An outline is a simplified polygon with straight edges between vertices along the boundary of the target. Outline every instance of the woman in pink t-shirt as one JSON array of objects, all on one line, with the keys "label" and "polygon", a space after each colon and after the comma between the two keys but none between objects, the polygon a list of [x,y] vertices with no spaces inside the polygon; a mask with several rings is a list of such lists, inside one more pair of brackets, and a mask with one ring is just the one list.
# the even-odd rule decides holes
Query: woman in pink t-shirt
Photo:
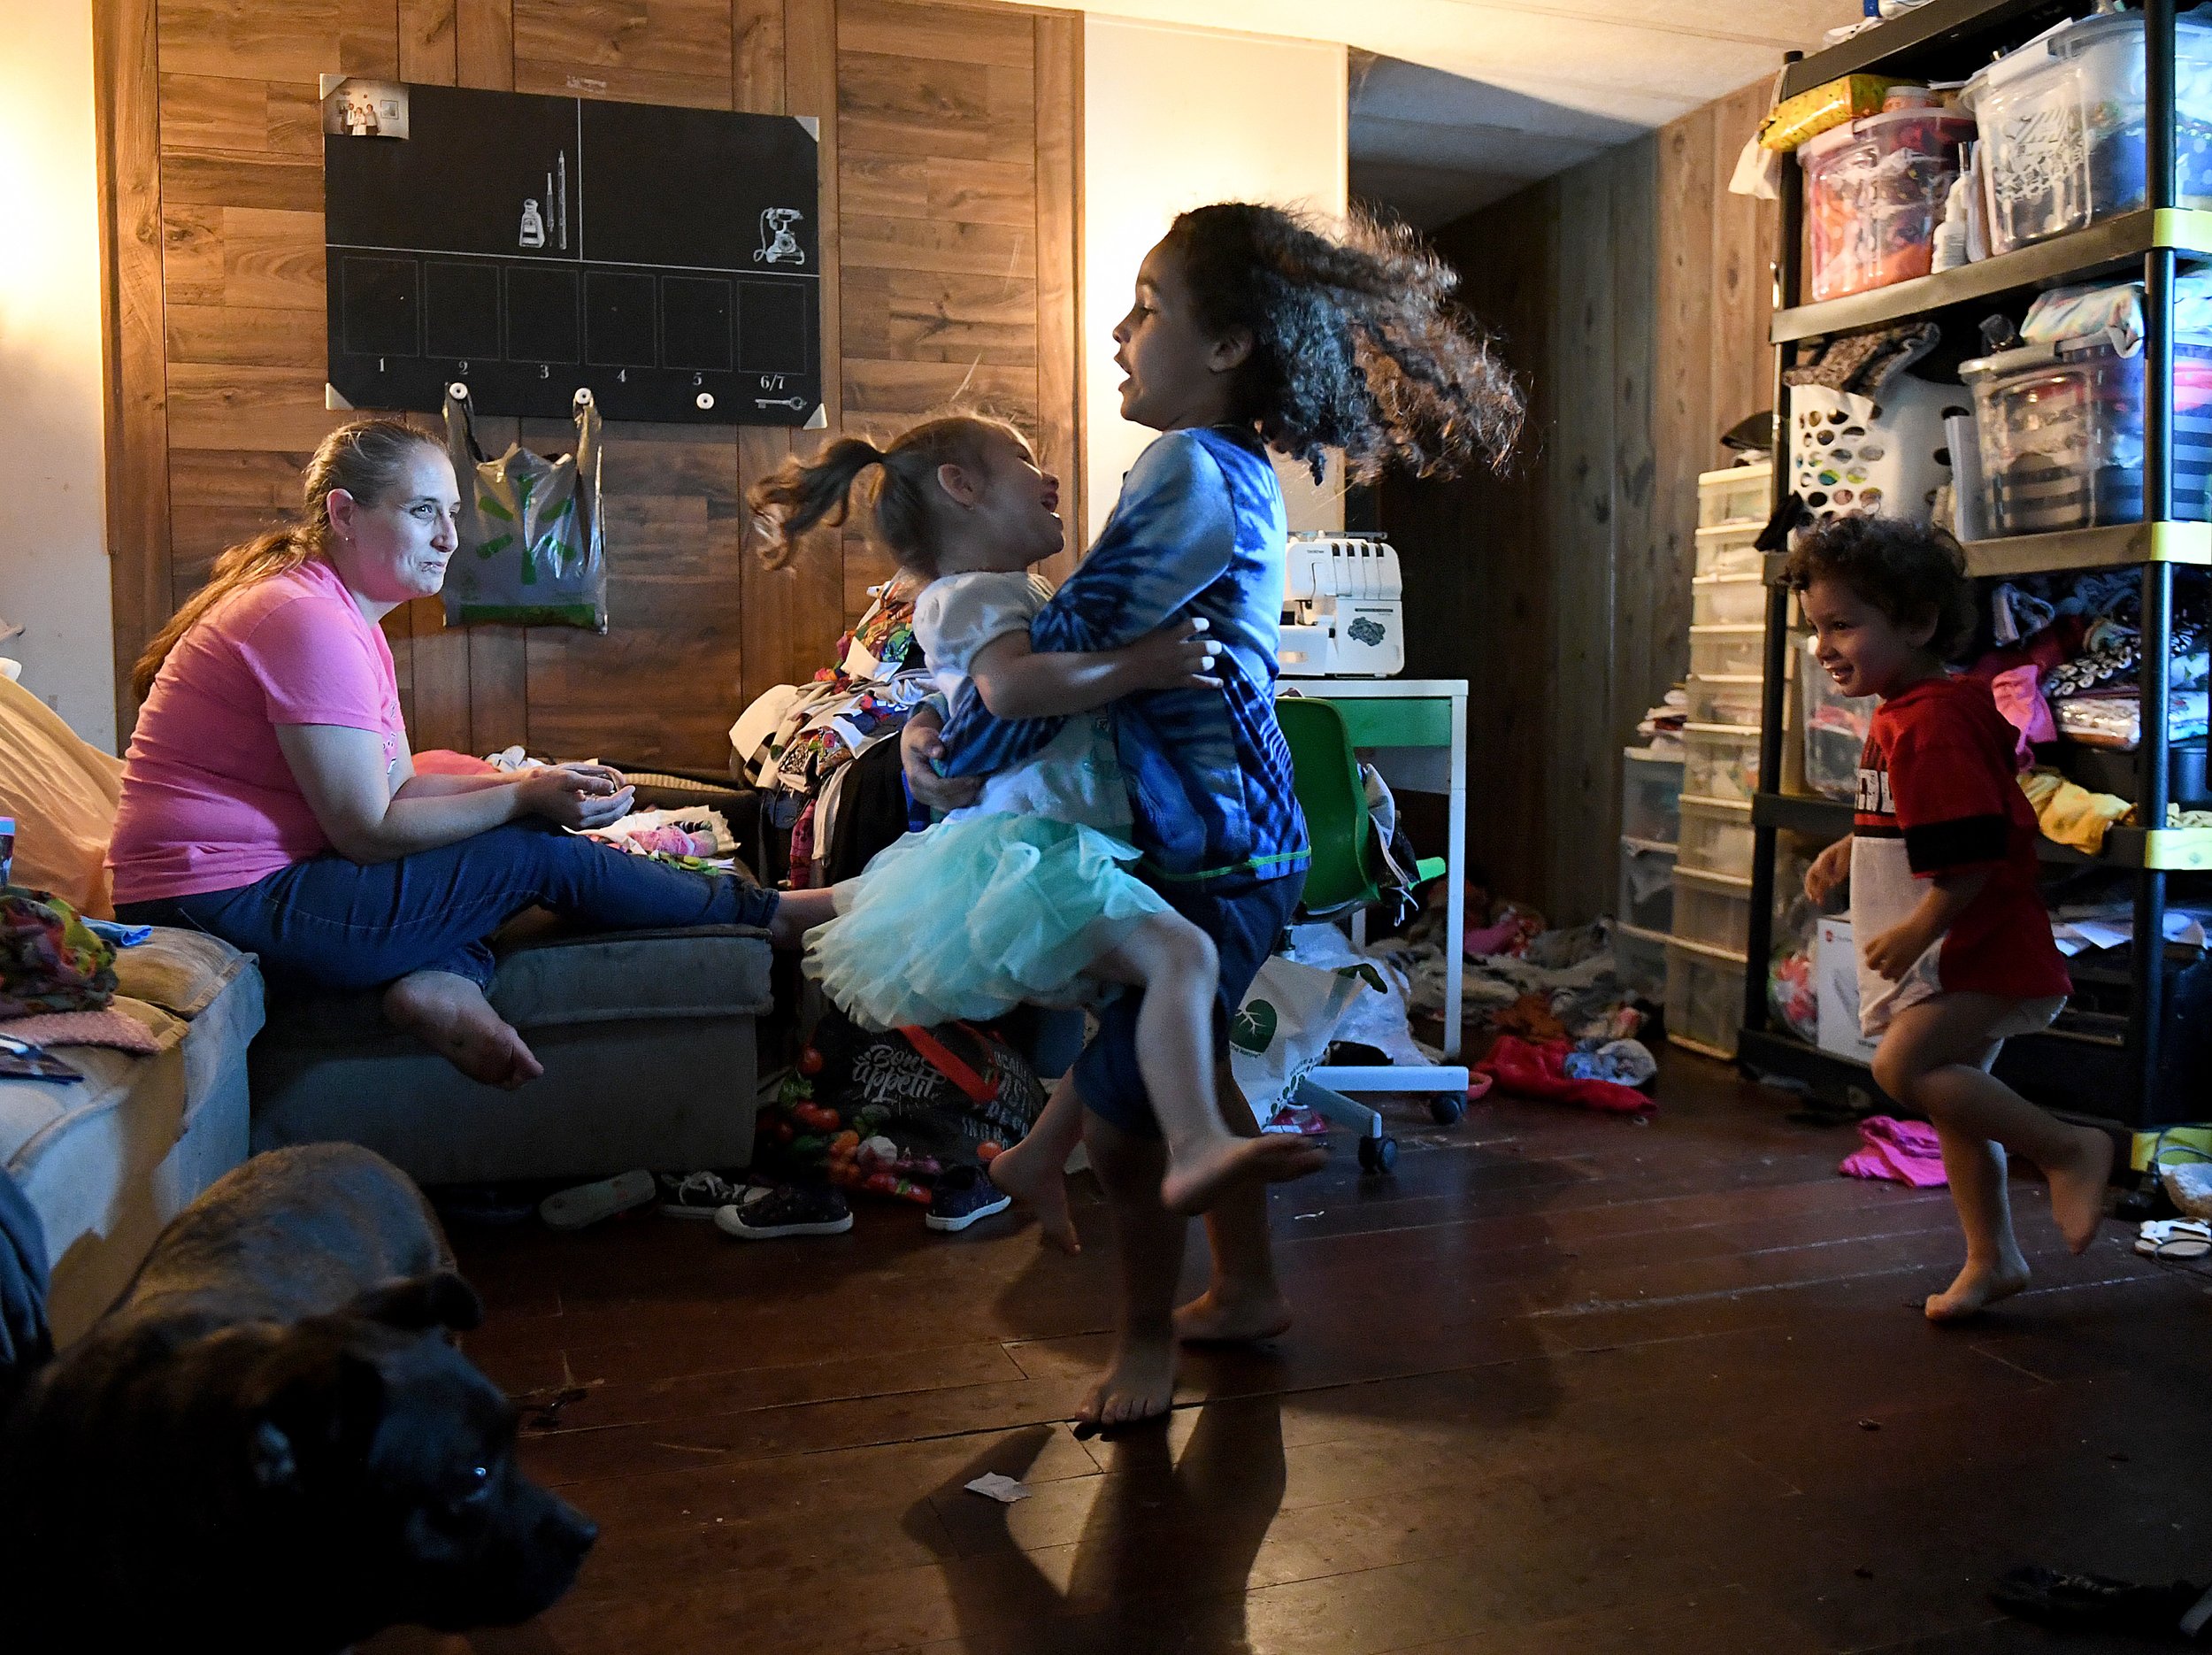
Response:
[{"label": "woman in pink t-shirt", "polygon": [[138,662],[134,686],[143,703],[129,748],[110,858],[118,915],[134,922],[194,926],[257,954],[274,981],[337,989],[386,985],[384,1010],[476,1079],[511,1088],[543,1072],[524,1041],[486,1002],[494,962],[486,940],[512,915],[537,904],[610,929],[749,923],[787,944],[829,915],[827,892],[778,893],[635,858],[562,829],[602,827],[628,812],[633,793],[619,773],[598,765],[562,766],[503,776],[426,776],[415,774],[398,702],[393,661],[378,621],[399,604],[439,592],[457,541],[458,490],[450,461],[435,438],[394,420],[366,420],[341,427],[319,446],[305,476],[305,511],[296,523],[229,550]]}]

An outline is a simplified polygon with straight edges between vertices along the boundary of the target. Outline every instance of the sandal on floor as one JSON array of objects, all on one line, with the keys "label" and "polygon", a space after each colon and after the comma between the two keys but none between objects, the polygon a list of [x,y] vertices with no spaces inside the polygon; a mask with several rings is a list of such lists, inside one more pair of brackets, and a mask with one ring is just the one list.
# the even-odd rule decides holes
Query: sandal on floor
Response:
[{"label": "sandal on floor", "polygon": [[2203,1220],[2185,1219],[2147,1220],[2140,1225],[2134,1249],[2138,1254],[2161,1259],[2176,1260],[2200,1259],[2212,1252],[2212,1223]]}]

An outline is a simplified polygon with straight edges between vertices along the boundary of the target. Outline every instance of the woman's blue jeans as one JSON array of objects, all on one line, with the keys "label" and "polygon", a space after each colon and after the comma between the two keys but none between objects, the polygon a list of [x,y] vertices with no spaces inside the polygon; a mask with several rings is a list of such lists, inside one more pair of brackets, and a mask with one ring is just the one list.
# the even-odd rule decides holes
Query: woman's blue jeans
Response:
[{"label": "woman's blue jeans", "polygon": [[424,968],[453,973],[488,987],[495,966],[487,940],[512,916],[537,905],[591,927],[612,930],[725,925],[767,926],[779,904],[777,894],[733,877],[698,874],[623,851],[536,820],[506,825],[436,850],[365,866],[327,853],[236,889],[118,905],[125,922],[196,928],[257,955],[275,986],[349,990],[380,986]]}]

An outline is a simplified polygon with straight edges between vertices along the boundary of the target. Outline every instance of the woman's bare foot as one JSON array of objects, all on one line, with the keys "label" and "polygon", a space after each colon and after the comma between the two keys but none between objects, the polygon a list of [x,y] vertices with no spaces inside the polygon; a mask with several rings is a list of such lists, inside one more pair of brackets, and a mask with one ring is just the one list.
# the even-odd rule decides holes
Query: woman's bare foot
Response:
[{"label": "woman's bare foot", "polygon": [[2044,1168],[2048,1182],[2053,1216],[2070,1252],[2079,1254],[2088,1249],[2103,1218],[2106,1189],[2116,1155],[2115,1141],[2107,1134],[2091,1128],[2078,1130],[2078,1154],[2066,1162]]},{"label": "woman's bare foot", "polygon": [[382,1007],[388,1021],[414,1034],[467,1076],[490,1085],[512,1089],[541,1076],[544,1070],[517,1030],[497,1016],[475,981],[452,973],[429,970],[416,972],[394,982],[386,992]]},{"label": "woman's bare foot", "polygon": [[1070,1255],[1079,1254],[1082,1247],[1072,1220],[1067,1196],[1064,1155],[1054,1165],[1054,1153],[1033,1136],[1002,1151],[987,1166],[987,1176],[999,1189],[1030,1208],[1037,1216],[1044,1239]]},{"label": "woman's bare foot", "polygon": [[1210,1209],[1230,1184],[1245,1178],[1263,1182],[1286,1182],[1310,1175],[1325,1165],[1325,1150],[1299,1135],[1279,1133],[1244,1138],[1222,1131],[1199,1147],[1172,1155],[1161,1187],[1161,1201],[1169,1212],[1189,1217]]},{"label": "woman's bare foot", "polygon": [[1951,1286],[1942,1293],[1930,1296],[1923,1307],[1929,1320],[1939,1323],[1956,1321],[1974,1316],[1992,1304],[2019,1292],[2028,1285],[2031,1273],[2025,1261],[2016,1250],[1985,1263],[1970,1259]]},{"label": "woman's bare foot", "polygon": [[1279,1336],[1293,1324],[1290,1305],[1277,1287],[1248,1288],[1217,1279],[1203,1294],[1174,1312],[1175,1328],[1179,1340],[1195,1343],[1254,1343]]},{"label": "woman's bare foot", "polygon": [[1109,1368],[1089,1391],[1076,1415],[1075,1433],[1079,1438],[1166,1415],[1172,1407],[1176,1366],[1175,1343],[1171,1337],[1141,1337],[1125,1335],[1118,1343]]}]

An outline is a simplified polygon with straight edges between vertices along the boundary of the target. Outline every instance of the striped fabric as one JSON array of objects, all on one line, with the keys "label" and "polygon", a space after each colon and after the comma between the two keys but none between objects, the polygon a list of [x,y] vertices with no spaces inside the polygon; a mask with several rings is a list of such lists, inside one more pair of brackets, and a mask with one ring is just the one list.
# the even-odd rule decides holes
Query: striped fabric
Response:
[{"label": "striped fabric", "polygon": [[[1150,875],[1164,883],[1194,883],[1234,875],[1265,879],[1302,871],[1310,861],[1306,828],[1293,791],[1291,757],[1272,711],[1286,536],[1283,497],[1271,466],[1256,441],[1230,430],[1171,431],[1148,447],[1127,475],[1122,494],[1094,548],[1031,626],[1036,650],[1097,652],[1123,646],[1180,616],[1202,617],[1220,649],[1216,666],[1225,689],[1159,691],[1125,697],[1111,707],[1119,755],[1130,779],[1136,843]],[[987,774],[1028,759],[1051,740],[1062,720],[995,720],[971,686],[964,687],[945,732],[948,774]]]}]

